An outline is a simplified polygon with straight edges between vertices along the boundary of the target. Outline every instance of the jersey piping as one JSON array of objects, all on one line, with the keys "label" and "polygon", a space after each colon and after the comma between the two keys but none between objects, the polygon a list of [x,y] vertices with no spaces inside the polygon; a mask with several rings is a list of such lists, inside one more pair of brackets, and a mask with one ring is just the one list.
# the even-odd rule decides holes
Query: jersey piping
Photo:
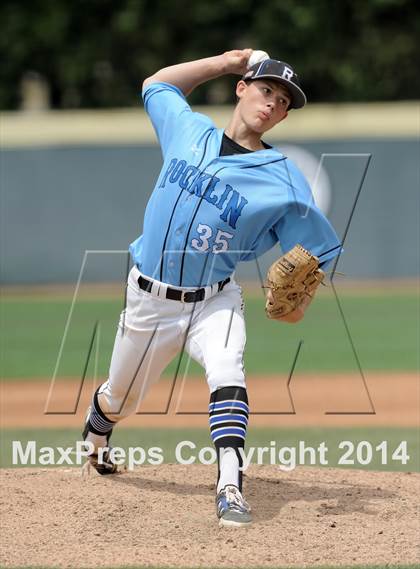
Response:
[{"label": "jersey piping", "polygon": [[[167,229],[162,247],[161,259],[160,264],[160,277],[159,279],[162,283],[163,277],[163,265],[166,246],[167,241],[171,225],[175,212],[176,208],[184,190],[181,189],[175,203],[169,220]],[[211,135],[211,131],[210,130],[205,141],[204,147],[203,154],[197,167],[199,169],[204,159],[206,154],[208,141]],[[198,175],[202,175],[203,172],[199,171]],[[192,184],[195,182],[192,180]],[[182,269],[181,272],[182,275]]]}]

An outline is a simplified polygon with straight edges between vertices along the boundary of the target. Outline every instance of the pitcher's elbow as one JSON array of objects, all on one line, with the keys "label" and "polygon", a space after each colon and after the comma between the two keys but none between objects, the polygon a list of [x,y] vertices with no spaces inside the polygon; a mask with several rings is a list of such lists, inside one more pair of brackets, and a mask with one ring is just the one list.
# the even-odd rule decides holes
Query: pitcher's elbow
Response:
[{"label": "pitcher's elbow", "polygon": [[152,76],[148,77],[143,81],[142,86],[142,90],[143,90],[149,86],[151,84],[157,81],[157,80],[153,74]]}]

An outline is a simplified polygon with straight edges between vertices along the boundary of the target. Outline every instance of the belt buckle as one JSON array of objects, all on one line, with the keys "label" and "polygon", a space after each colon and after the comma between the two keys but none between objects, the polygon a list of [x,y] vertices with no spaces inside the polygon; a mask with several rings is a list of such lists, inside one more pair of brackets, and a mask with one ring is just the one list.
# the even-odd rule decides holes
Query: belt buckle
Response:
[{"label": "belt buckle", "polygon": [[[200,302],[204,300],[205,298],[205,290],[203,289],[198,289],[196,290],[189,291],[187,290],[181,291],[181,296],[180,301],[184,303],[195,302]],[[188,301],[187,297],[189,297]],[[190,297],[192,296],[193,298]]]}]

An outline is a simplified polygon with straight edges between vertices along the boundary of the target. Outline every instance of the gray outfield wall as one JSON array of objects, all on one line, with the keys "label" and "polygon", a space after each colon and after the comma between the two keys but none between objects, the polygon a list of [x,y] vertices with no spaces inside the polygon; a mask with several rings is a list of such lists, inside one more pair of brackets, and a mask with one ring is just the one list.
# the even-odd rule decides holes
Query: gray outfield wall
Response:
[{"label": "gray outfield wall", "polygon": [[[1,277],[3,284],[76,282],[85,251],[124,251],[141,231],[144,210],[161,164],[160,150],[154,143],[130,144],[113,143],[108,145],[81,144],[58,146],[4,148],[1,152]],[[352,278],[412,277],[417,275],[419,263],[419,143],[417,137],[364,139],[333,139],[274,143],[281,149],[296,146],[311,152],[318,160],[323,153],[343,155],[323,157],[331,188],[328,216],[341,237],[344,233],[368,158],[354,154],[371,154],[371,160],[345,242],[345,250],[336,269]],[[118,253],[89,253],[83,279],[89,281],[112,281],[124,278],[128,256]],[[238,271],[238,277],[248,280],[258,278],[255,263],[243,263]],[[265,269],[278,252],[273,250],[261,258],[261,270]]]}]

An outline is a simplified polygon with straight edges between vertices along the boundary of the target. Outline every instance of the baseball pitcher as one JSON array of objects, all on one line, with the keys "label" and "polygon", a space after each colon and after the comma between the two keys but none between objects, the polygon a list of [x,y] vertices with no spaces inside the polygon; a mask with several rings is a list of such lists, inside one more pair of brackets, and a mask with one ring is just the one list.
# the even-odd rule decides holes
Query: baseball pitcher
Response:
[{"label": "baseball pitcher", "polygon": [[[100,474],[112,474],[117,470],[106,452],[102,463],[98,459],[98,447],[107,447],[115,424],[133,413],[152,385],[175,355],[183,349],[204,367],[210,394],[209,417],[211,437],[218,454],[216,511],[221,526],[247,526],[251,521],[250,507],[242,496],[241,455],[246,435],[249,410],[243,361],[246,337],[241,291],[233,275],[239,261],[250,261],[279,244],[285,253],[270,269],[267,276],[266,316],[284,322],[299,322],[323,277],[323,269],[342,249],[335,231],[315,204],[304,176],[288,158],[262,140],[263,134],[288,117],[288,112],[304,107],[306,98],[292,65],[270,58],[248,65],[253,50],[245,49],[163,68],[143,82],[142,98],[161,147],[163,164],[145,212],[143,233],[130,246],[133,265],[128,279],[126,308],[122,313],[111,360],[108,379],[96,392],[88,413],[83,436],[95,446],[89,461]],[[198,85],[226,74],[241,75],[236,87],[237,103],[226,129],[218,129],[207,116],[192,111],[186,98]]]}]

